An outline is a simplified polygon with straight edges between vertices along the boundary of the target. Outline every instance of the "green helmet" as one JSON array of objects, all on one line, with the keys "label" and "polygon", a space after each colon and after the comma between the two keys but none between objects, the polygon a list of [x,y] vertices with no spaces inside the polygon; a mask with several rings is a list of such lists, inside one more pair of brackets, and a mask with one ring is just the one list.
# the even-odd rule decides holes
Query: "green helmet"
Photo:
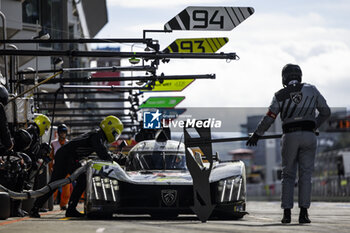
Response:
[{"label": "green helmet", "polygon": [[120,120],[120,119],[114,116],[110,115],[111,116],[108,116],[101,121],[100,126],[103,131],[105,134],[108,142],[111,143],[117,140],[121,134],[123,130],[123,124]]},{"label": "green helmet", "polygon": [[39,115],[35,117],[34,121],[37,126],[38,126],[39,130],[39,136],[42,136],[45,132],[47,130],[50,128],[51,122],[49,118],[46,115],[40,114]]}]

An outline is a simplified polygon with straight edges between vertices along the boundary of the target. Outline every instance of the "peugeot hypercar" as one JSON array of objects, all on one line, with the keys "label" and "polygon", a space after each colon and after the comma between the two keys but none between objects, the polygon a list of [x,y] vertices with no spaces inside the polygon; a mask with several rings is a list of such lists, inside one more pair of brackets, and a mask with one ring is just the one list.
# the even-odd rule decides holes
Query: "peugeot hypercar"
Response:
[{"label": "peugeot hypercar", "polygon": [[[148,140],[137,143],[128,153],[125,164],[112,163],[103,161],[94,160],[87,172],[87,184],[85,204],[85,212],[88,217],[110,217],[114,214],[148,214],[154,218],[174,218],[181,214],[193,214],[194,198],[193,180],[186,165],[185,145],[179,141],[168,140],[160,142],[155,140]],[[232,161],[226,162],[214,161],[209,178],[211,204],[214,206],[209,218],[226,219],[236,219],[241,218],[245,215],[246,187],[245,167],[243,161]],[[196,161],[202,165],[202,169],[208,169],[209,165],[195,154],[191,152],[191,156],[196,157]]]}]

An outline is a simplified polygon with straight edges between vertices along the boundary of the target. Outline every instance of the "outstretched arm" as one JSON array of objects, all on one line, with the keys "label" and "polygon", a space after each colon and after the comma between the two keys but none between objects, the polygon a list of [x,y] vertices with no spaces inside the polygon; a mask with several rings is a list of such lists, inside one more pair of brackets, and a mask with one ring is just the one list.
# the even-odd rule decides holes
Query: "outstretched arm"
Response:
[{"label": "outstretched arm", "polygon": [[255,131],[250,137],[246,143],[247,146],[256,146],[259,139],[269,128],[273,123],[277,117],[277,116],[280,111],[279,104],[275,96],[274,97],[268,109],[268,111],[266,114],[259,123],[256,130]]}]

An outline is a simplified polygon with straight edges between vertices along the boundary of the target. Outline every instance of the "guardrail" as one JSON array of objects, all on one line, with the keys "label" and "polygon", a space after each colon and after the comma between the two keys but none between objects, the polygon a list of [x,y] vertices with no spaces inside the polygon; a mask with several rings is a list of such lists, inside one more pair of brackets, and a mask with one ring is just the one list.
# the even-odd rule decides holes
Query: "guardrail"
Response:
[{"label": "guardrail", "polygon": [[[329,177],[315,178],[312,179],[312,200],[317,201],[350,201],[350,177],[327,176]],[[281,195],[281,180],[269,185],[259,183],[261,184],[247,184],[247,193],[248,199],[253,200],[279,200]],[[297,182],[294,191],[295,200],[297,200],[298,192]]]},{"label": "guardrail", "polygon": [[314,178],[312,184],[312,188],[313,194],[314,196],[325,197],[347,197],[348,200],[350,200],[349,195],[350,197],[350,177],[329,176],[329,177],[318,178]]}]

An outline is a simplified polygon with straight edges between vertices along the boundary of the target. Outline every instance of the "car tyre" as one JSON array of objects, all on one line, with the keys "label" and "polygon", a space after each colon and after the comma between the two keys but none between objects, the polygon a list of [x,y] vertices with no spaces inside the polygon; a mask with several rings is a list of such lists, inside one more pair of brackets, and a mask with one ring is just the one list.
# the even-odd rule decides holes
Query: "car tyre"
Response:
[{"label": "car tyre", "polygon": [[11,209],[10,204],[10,198],[8,194],[9,193],[1,192],[0,193],[0,207],[1,205],[0,212],[0,219],[4,220],[10,217],[10,213]]}]

